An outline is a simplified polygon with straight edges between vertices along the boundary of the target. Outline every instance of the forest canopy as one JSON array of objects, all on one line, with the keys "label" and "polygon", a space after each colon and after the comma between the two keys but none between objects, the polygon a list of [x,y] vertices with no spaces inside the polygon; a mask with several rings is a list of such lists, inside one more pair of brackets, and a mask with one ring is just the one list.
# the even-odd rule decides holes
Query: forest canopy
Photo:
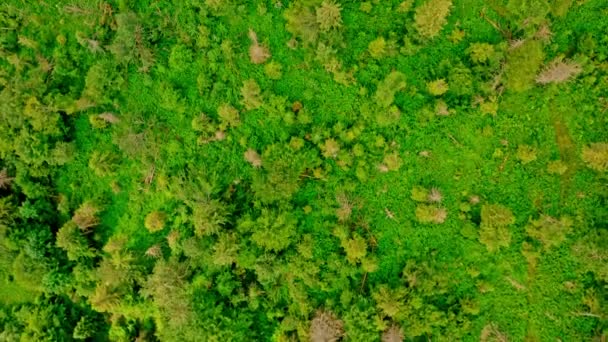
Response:
[{"label": "forest canopy", "polygon": [[608,6],[607,0],[293,0],[274,1],[216,0],[153,1],[148,0],[3,1],[0,5],[0,341],[483,341],[605,341],[608,335]]}]

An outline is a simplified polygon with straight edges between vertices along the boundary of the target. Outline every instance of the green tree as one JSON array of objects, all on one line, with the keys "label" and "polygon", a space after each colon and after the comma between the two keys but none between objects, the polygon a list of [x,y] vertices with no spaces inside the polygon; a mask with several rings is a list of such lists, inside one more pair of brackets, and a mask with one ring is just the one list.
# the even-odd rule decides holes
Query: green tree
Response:
[{"label": "green tree", "polygon": [[419,34],[424,38],[432,38],[436,37],[447,22],[447,18],[449,14],[452,4],[452,0],[428,0],[415,9],[414,25]]},{"label": "green tree", "polygon": [[502,247],[508,247],[511,240],[511,234],[508,227],[514,223],[515,219],[511,211],[506,207],[496,204],[488,204],[481,207],[481,219],[479,240],[485,245],[490,252],[498,251]]}]

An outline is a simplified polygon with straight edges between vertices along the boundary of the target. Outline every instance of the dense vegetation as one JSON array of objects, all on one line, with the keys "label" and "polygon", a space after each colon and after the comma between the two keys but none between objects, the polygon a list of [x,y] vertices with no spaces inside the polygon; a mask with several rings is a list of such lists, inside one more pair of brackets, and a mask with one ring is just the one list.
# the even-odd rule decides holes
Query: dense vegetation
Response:
[{"label": "dense vegetation", "polygon": [[0,341],[110,340],[115,341],[606,341],[608,327],[608,0],[313,0],[287,1],[192,0],[176,1],[136,0],[3,0],[0,13]]}]

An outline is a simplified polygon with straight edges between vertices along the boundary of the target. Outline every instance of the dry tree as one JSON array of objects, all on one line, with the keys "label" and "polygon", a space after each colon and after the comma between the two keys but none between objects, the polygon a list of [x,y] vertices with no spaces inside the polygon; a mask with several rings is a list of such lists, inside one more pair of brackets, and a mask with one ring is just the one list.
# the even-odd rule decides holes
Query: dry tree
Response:
[{"label": "dry tree", "polygon": [[255,168],[258,168],[262,166],[262,159],[260,155],[253,149],[249,148],[244,154],[244,159],[249,163]]},{"label": "dry tree", "polygon": [[431,188],[430,190],[427,198],[428,202],[435,203],[439,203],[443,200],[443,196],[438,188]]},{"label": "dry tree", "polygon": [[331,312],[323,311],[318,311],[311,322],[310,329],[310,342],[331,342],[338,341],[344,333],[343,326],[343,322],[335,317]]},{"label": "dry tree", "polygon": [[549,64],[536,78],[536,82],[540,84],[558,83],[562,83],[568,81],[582,72],[582,68],[578,63],[570,61],[563,61],[560,59],[556,59]]},{"label": "dry tree", "polygon": [[147,249],[145,253],[146,256],[149,257],[156,259],[162,257],[162,250],[160,245],[156,244]]},{"label": "dry tree", "polygon": [[255,64],[262,64],[268,60],[271,56],[269,49],[265,46],[259,45],[257,34],[250,28],[248,32],[248,36],[251,41],[251,45],[249,49],[249,53],[251,62]]},{"label": "dry tree", "polygon": [[97,226],[100,222],[99,217],[98,219],[97,214],[101,211],[99,207],[92,202],[88,201],[82,204],[75,212],[72,218],[72,220],[81,230],[85,231],[93,227]]},{"label": "dry tree", "polygon": [[382,337],[382,342],[399,342],[403,341],[403,337],[404,338],[402,329],[397,325],[393,324],[389,329],[383,332]]},{"label": "dry tree", "polygon": [[8,176],[8,173],[6,169],[4,169],[0,171],[0,189],[7,189],[10,185],[12,182],[14,178]]}]

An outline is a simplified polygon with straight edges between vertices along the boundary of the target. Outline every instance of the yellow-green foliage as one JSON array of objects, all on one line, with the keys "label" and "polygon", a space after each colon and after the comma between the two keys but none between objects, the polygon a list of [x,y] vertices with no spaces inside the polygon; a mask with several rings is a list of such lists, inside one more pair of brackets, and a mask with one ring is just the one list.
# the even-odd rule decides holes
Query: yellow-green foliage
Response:
[{"label": "yellow-green foliage", "polygon": [[379,37],[369,43],[368,48],[368,50],[370,54],[373,58],[379,59],[385,56],[387,47],[387,43],[385,39],[383,37]]},{"label": "yellow-green foliage", "polygon": [[555,160],[557,161],[552,161],[548,163],[547,167],[547,171],[552,174],[563,175],[568,169],[568,167],[563,161],[559,160]]},{"label": "yellow-green foliage", "polygon": [[604,172],[608,171],[608,143],[600,142],[602,143],[593,143],[588,146],[584,147],[582,153],[582,158],[589,168],[599,172]]},{"label": "yellow-green foliage", "polygon": [[212,199],[193,203],[191,206],[192,208],[192,220],[194,227],[195,234],[198,236],[214,235],[220,232],[223,226],[227,221],[228,210],[224,204],[217,200]]},{"label": "yellow-green foliage", "polygon": [[353,238],[342,241],[342,246],[346,253],[347,258],[350,263],[356,263],[366,256],[367,252],[367,244],[364,238],[356,234]]},{"label": "yellow-green foliage", "polygon": [[341,27],[342,23],[341,12],[341,8],[340,4],[330,1],[325,0],[316,10],[316,17],[319,28],[323,31],[329,31]]},{"label": "yellow-green foliage", "polygon": [[447,82],[443,79],[437,79],[439,80],[432,81],[427,83],[427,89],[431,95],[438,96],[440,96],[446,93],[449,89]]},{"label": "yellow-green foliage", "polygon": [[490,252],[494,252],[498,250],[502,247],[508,247],[511,240],[511,234],[508,227],[514,223],[515,219],[511,211],[507,208],[501,205],[493,204],[483,205],[481,209],[481,221],[480,226],[479,239],[487,248]]},{"label": "yellow-green foliage", "polygon": [[575,0],[552,0],[550,1],[551,5],[551,12],[554,16],[559,17],[563,16],[567,13],[574,1]]},{"label": "yellow-green foliage", "polygon": [[421,223],[429,223],[440,224],[446,221],[447,215],[447,210],[444,208],[438,207],[434,205],[419,204],[416,208],[415,213],[416,219]]},{"label": "yellow-green foliage", "polygon": [[262,105],[261,90],[259,86],[255,80],[251,79],[249,80],[245,80],[241,89],[241,95],[243,99],[242,102],[246,109],[250,110],[258,108]]},{"label": "yellow-green foliage", "polygon": [[522,163],[523,164],[527,164],[537,159],[536,150],[536,149],[528,145],[519,145],[517,151],[516,156]]},{"label": "yellow-green foliage", "polygon": [[166,215],[165,213],[157,211],[155,211],[150,213],[146,216],[144,224],[147,230],[151,232],[156,232],[161,230],[165,227]]},{"label": "yellow-green foliage", "polygon": [[414,24],[419,34],[425,38],[432,38],[436,37],[447,22],[447,18],[449,14],[452,4],[452,0],[429,0],[417,7],[415,11]]},{"label": "yellow-green foliage", "polygon": [[507,63],[505,69],[505,82],[508,89],[517,92],[525,91],[533,87],[536,76],[541,67],[544,57],[543,47],[541,42],[533,39],[529,39],[511,48],[507,56]]},{"label": "yellow-green foliage", "polygon": [[300,38],[304,43],[311,44],[316,41],[319,34],[319,25],[317,22],[317,17],[314,11],[310,8],[303,5],[299,2],[296,2],[291,4],[289,8],[284,12],[284,16],[287,22],[286,25],[286,29],[295,37]]},{"label": "yellow-green foliage", "polygon": [[238,110],[229,104],[222,104],[218,109],[218,115],[222,123],[220,126],[223,130],[229,127],[235,127],[240,125],[240,118]]},{"label": "yellow-green foliage", "polygon": [[566,240],[567,235],[571,230],[572,220],[566,217],[559,219],[554,218],[543,214],[538,220],[532,220],[526,229],[529,236],[540,241],[546,249],[559,246],[561,244]]},{"label": "yellow-green foliage", "polygon": [[491,58],[492,58],[495,52],[494,48],[491,44],[485,43],[474,43],[469,46],[468,50],[467,50],[469,54],[472,61],[476,63],[482,63],[486,62]]},{"label": "yellow-green foliage", "polygon": [[383,160],[386,167],[388,171],[396,171],[400,169],[402,165],[402,160],[398,153],[394,152],[385,156]]}]

